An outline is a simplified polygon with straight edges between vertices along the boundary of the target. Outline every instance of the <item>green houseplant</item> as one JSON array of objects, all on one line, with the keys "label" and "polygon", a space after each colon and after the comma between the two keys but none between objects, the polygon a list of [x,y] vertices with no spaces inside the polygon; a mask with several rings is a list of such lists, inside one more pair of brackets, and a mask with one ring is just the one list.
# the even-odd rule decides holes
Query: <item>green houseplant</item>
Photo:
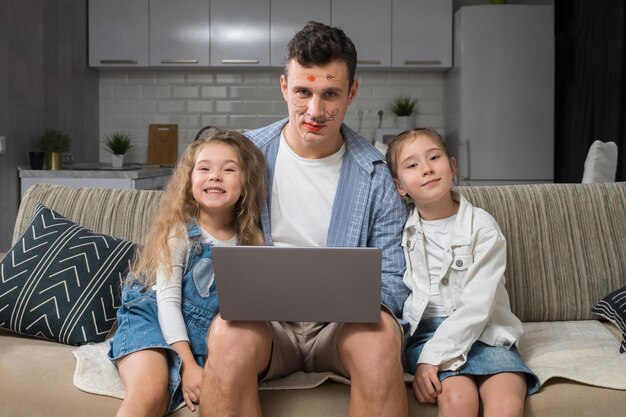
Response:
[{"label": "green houseplant", "polygon": [[132,137],[127,134],[119,132],[115,132],[111,134],[106,136],[105,141],[105,146],[108,151],[115,155],[124,155],[128,150],[134,146],[132,143]]},{"label": "green houseplant", "polygon": [[125,153],[134,146],[132,143],[132,137],[128,134],[121,132],[113,132],[105,137],[105,146],[106,150],[112,154],[112,166],[115,168],[120,168],[123,166],[124,156]]},{"label": "green houseplant", "polygon": [[408,129],[410,126],[409,117],[413,114],[415,110],[416,100],[407,95],[402,95],[394,99],[392,105],[392,111],[397,117],[397,121],[398,127],[404,130]]},{"label": "green houseplant", "polygon": [[60,130],[47,128],[39,138],[38,143],[38,148],[42,151],[46,153],[46,165],[48,170],[56,170],[61,169],[62,153],[70,151],[71,140],[70,136],[66,133]]},{"label": "green houseplant", "polygon": [[417,99],[413,99],[407,95],[401,95],[403,96],[396,97],[393,102],[392,107],[392,112],[397,116],[410,116],[414,112]]}]

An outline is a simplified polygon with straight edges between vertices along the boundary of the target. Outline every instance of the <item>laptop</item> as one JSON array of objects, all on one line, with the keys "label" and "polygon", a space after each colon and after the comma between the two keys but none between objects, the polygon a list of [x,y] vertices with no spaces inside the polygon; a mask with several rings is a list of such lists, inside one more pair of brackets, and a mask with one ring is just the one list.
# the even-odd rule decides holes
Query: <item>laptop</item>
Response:
[{"label": "laptop", "polygon": [[371,323],[378,322],[380,317],[381,265],[381,250],[377,248],[244,246],[213,246],[212,253],[218,299],[222,318],[226,320],[260,321],[302,321]]}]

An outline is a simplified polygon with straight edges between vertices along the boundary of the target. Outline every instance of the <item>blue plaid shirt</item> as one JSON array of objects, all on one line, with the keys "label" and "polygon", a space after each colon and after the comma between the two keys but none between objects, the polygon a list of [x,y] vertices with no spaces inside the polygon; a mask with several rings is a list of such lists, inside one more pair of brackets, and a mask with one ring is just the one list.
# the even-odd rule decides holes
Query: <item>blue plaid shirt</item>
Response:
[{"label": "blue plaid shirt", "polygon": [[[327,241],[328,247],[379,247],[382,251],[382,271],[381,300],[398,318],[402,318],[402,307],[410,292],[402,280],[405,267],[405,261],[401,244],[402,233],[407,214],[406,207],[397,192],[391,176],[382,156],[370,143],[342,123],[341,130],[346,146],[340,177],[331,215]],[[272,244],[270,219],[271,207],[271,190],[281,131],[289,119],[284,119],[263,128],[247,132],[247,136],[259,147],[266,157],[268,182],[269,187],[267,203],[262,209],[261,220],[267,244]]]}]

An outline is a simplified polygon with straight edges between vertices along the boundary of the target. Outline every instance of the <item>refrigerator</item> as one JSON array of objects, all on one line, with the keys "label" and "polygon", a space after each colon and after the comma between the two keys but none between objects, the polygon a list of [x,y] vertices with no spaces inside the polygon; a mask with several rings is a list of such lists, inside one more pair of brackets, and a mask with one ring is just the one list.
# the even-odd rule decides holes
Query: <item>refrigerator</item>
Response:
[{"label": "refrigerator", "polygon": [[462,6],[454,15],[454,52],[453,67],[447,72],[447,145],[451,154],[458,160],[458,185],[493,185],[554,182],[554,10],[552,5],[504,5]]}]

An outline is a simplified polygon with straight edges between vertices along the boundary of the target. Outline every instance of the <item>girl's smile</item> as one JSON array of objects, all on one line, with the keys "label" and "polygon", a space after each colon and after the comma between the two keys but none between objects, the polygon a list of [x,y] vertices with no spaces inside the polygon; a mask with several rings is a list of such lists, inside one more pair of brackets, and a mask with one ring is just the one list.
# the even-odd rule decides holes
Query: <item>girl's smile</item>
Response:
[{"label": "girl's smile", "polygon": [[436,183],[441,180],[439,178],[437,179],[433,179],[428,181],[423,184],[422,183],[422,187],[430,186],[436,184]]},{"label": "girl's smile", "polygon": [[192,172],[192,193],[196,201],[200,206],[201,211],[214,213],[223,211],[230,212],[242,194],[241,177],[241,169],[237,154],[231,146],[220,142],[209,142],[198,150],[195,165]]}]

